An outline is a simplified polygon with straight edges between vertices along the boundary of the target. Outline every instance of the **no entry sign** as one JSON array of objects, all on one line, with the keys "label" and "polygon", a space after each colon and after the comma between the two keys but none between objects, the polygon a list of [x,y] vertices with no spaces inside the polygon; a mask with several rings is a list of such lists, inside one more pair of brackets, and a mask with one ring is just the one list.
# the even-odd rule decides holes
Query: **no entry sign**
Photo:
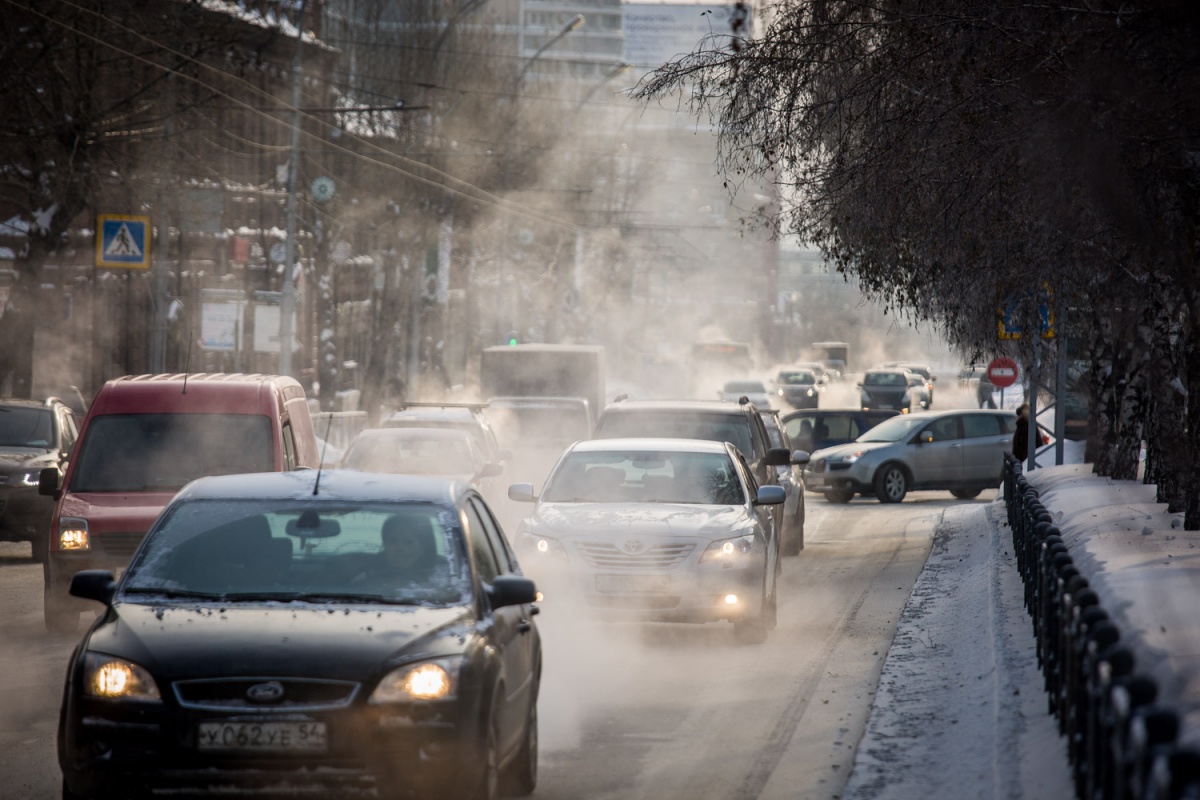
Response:
[{"label": "no entry sign", "polygon": [[987,377],[992,384],[1000,388],[1006,388],[1014,384],[1017,380],[1019,373],[1018,365],[1013,359],[1006,357],[997,357],[990,362],[987,367]]}]

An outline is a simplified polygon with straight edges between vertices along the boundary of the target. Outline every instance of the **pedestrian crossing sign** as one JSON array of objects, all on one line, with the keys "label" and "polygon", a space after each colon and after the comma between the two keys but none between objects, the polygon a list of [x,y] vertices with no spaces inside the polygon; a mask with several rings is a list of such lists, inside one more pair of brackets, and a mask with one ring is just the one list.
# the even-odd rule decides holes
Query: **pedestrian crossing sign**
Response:
[{"label": "pedestrian crossing sign", "polygon": [[150,251],[149,240],[150,220],[149,216],[110,214],[98,214],[97,218],[96,245],[96,266],[136,269],[148,269],[150,265]]}]

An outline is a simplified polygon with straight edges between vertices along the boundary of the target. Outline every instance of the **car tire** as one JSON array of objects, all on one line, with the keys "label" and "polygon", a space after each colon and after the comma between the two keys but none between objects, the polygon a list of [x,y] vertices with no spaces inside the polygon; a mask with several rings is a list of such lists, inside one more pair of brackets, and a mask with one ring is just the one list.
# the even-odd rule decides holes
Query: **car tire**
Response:
[{"label": "car tire", "polygon": [[951,493],[955,498],[965,500],[972,499],[978,496],[982,492],[982,488],[961,488],[959,489],[952,489]]},{"label": "car tire", "polygon": [[850,502],[853,498],[855,493],[854,490],[842,489],[840,490],[830,490],[825,493],[826,500],[831,503],[840,504],[845,504]]},{"label": "car tire", "polygon": [[743,644],[761,644],[766,641],[768,630],[768,599],[766,595],[766,589],[764,580],[762,605],[757,615],[734,621],[734,632],[736,640]]},{"label": "car tire", "polygon": [[[499,786],[500,780],[499,763],[499,734],[496,728],[499,721],[498,710],[493,706],[492,712],[486,721],[486,733],[480,745],[478,756],[479,771],[470,777],[470,784],[456,786],[457,791],[451,791],[437,794],[437,798],[450,798],[450,800],[496,800],[500,797]],[[497,686],[495,690],[498,698],[503,687]]]},{"label": "car tire", "polygon": [[875,494],[881,503],[901,503],[908,492],[910,480],[903,467],[895,463],[882,465],[876,473],[873,483]]},{"label": "car tire", "polygon": [[527,797],[534,792],[537,782],[538,760],[538,732],[537,701],[535,696],[531,703],[527,723],[526,733],[516,757],[506,766],[501,775],[501,795]]},{"label": "car tire", "polygon": [[34,563],[43,564],[46,562],[48,554],[48,532],[38,532],[31,542],[32,559]]},{"label": "car tire", "polygon": [[804,527],[803,518],[798,514],[794,516],[792,524],[788,528],[788,534],[782,543],[781,551],[781,555],[786,556],[797,556],[802,550],[804,546]]},{"label": "car tire", "polygon": [[58,596],[47,587],[44,591],[44,622],[46,630],[50,633],[62,635],[75,633],[78,628],[80,612],[62,598]]}]

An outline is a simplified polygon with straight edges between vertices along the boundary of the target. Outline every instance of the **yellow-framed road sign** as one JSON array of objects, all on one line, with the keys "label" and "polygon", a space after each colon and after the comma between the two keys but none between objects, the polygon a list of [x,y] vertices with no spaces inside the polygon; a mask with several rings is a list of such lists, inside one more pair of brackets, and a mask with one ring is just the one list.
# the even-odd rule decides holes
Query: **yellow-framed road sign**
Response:
[{"label": "yellow-framed road sign", "polygon": [[95,263],[97,267],[140,269],[148,269],[150,265],[150,216],[114,214],[98,214],[95,239]]}]

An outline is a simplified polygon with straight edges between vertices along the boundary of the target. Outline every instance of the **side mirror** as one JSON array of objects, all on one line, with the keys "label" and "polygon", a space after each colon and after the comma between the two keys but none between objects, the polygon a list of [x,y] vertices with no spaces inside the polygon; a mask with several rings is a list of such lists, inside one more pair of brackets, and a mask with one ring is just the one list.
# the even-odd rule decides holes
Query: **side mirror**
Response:
[{"label": "side mirror", "polygon": [[56,467],[44,467],[39,474],[38,491],[39,495],[52,497],[56,499],[60,496],[60,491],[61,471]]},{"label": "side mirror", "polygon": [[932,444],[934,440],[933,433],[926,431],[918,435],[917,440],[917,444]]},{"label": "side mirror", "polygon": [[509,486],[508,491],[508,499],[518,502],[536,502],[537,498],[534,492],[533,485],[529,483],[517,483]]},{"label": "side mirror", "polygon": [[758,490],[755,500],[755,505],[776,505],[785,503],[786,499],[786,491],[783,487],[777,486],[762,486]]},{"label": "side mirror", "polygon": [[805,450],[798,449],[793,452],[791,456],[791,465],[803,466],[806,465],[810,462],[810,454]]},{"label": "side mirror", "polygon": [[769,448],[766,453],[764,459],[764,463],[769,466],[788,466],[791,462],[791,453],[785,448]]},{"label": "side mirror", "polygon": [[533,581],[518,575],[501,575],[494,579],[488,592],[491,608],[496,609],[509,606],[534,603],[537,599],[537,590]]},{"label": "side mirror", "polygon": [[857,382],[856,384],[856,388],[861,389],[863,388],[863,383],[861,382]]},{"label": "side mirror", "polygon": [[107,606],[111,604],[115,591],[116,583],[112,572],[105,570],[84,570],[74,574],[69,587],[69,593],[73,596],[97,601]]},{"label": "side mirror", "polygon": [[489,462],[484,464],[480,471],[480,478],[496,477],[503,473],[503,467],[501,464],[493,462]]},{"label": "side mirror", "polygon": [[932,374],[929,380],[931,381],[929,382],[936,382],[937,380],[937,376]]}]

